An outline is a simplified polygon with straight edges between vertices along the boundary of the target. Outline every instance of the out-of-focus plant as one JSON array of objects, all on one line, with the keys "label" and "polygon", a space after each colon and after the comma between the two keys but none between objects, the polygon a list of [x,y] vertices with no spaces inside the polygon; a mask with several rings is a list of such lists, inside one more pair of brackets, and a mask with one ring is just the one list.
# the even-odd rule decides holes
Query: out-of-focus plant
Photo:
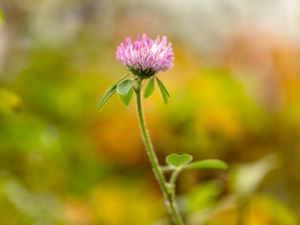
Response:
[{"label": "out-of-focus plant", "polygon": [[[213,169],[226,169],[227,165],[222,161],[214,159],[192,162],[193,158],[191,154],[169,154],[166,158],[166,166],[161,166],[157,157],[147,129],[144,117],[142,105],[142,90],[145,80],[148,80],[144,90],[144,97],[147,98],[154,92],[155,84],[159,87],[160,92],[165,103],[168,103],[170,95],[166,87],[160,79],[155,75],[159,72],[169,70],[173,65],[174,55],[171,43],[167,43],[167,39],[164,35],[161,40],[159,36],[154,40],[151,39],[144,33],[141,38],[138,36],[136,41],[132,43],[131,38],[126,38],[125,42],[120,45],[116,53],[116,58],[124,64],[130,71],[108,89],[100,100],[99,109],[105,104],[110,97],[117,92],[121,100],[125,105],[129,104],[134,94],[136,95],[137,110],[139,123],[141,132],[150,162],[165,199],[166,204],[172,217],[174,223],[178,225],[183,225],[184,223],[176,203],[176,182],[179,175],[183,170],[202,169],[210,168]],[[168,181],[163,173],[172,172]]]},{"label": "out-of-focus plant", "polygon": [[297,225],[296,217],[292,211],[281,201],[277,197],[263,193],[258,193],[258,189],[269,172],[277,168],[278,164],[278,155],[273,154],[251,163],[247,163],[236,166],[230,173],[231,178],[229,181],[232,193],[229,195],[220,199],[220,185],[214,182],[206,182],[201,185],[194,187],[191,192],[187,195],[186,200],[187,209],[190,213],[188,220],[188,224],[192,225],[207,224],[216,224],[223,225],[230,224],[243,225],[262,224],[267,225],[271,224],[286,225]]},{"label": "out-of-focus plant", "polygon": [[52,195],[48,193],[42,193],[38,194],[30,192],[27,188],[15,179],[11,178],[9,179],[0,179],[0,196],[1,200],[0,207],[5,202],[7,207],[1,215],[1,223],[5,224],[10,223],[12,217],[16,216],[16,212],[14,206],[22,215],[22,220],[23,224],[27,224],[28,221],[31,224],[45,224],[49,223],[63,225],[69,224],[65,220],[64,215],[60,213],[63,209],[63,205]]},{"label": "out-of-focus plant", "polygon": [[0,8],[0,26],[2,24],[4,20],[4,16]]}]

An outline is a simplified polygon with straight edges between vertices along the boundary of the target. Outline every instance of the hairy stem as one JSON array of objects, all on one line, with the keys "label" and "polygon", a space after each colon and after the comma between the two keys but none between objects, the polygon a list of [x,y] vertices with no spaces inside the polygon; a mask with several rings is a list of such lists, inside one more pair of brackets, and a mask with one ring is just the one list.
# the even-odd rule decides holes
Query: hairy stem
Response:
[{"label": "hairy stem", "polygon": [[169,186],[166,181],[160,166],[154,149],[145,123],[143,112],[141,94],[141,88],[142,80],[138,80],[137,82],[137,86],[135,87],[137,107],[138,116],[140,128],[143,139],[148,156],[155,175],[158,182],[163,193],[167,207],[176,225],[184,225],[183,221],[180,215],[175,199],[175,189],[174,185]]}]

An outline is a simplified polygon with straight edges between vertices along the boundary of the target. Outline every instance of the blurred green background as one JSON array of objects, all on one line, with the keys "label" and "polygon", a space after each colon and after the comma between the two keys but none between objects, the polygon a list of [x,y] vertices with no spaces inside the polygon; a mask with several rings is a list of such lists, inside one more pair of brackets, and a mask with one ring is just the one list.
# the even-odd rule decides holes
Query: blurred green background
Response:
[{"label": "blurred green background", "polygon": [[131,0],[43,0],[1,0],[0,7],[0,225],[163,225],[170,224],[160,191],[151,171],[139,133],[134,103],[126,109],[115,95],[101,111],[97,111],[98,100],[108,86],[125,73],[126,69],[114,59],[116,47],[127,36],[135,37],[139,33],[147,32],[153,39],[158,35],[166,35],[173,44],[175,55],[175,68],[158,76],[170,88],[171,100],[167,106],[163,103],[157,90],[153,96],[145,101],[145,108],[149,129],[161,162],[169,152],[191,153],[197,159],[218,158],[226,161],[230,166],[229,171],[198,171],[186,172],[180,177],[178,187],[179,203],[188,225],[295,225],[300,224],[300,52],[300,2],[296,0],[276,1],[257,1],[167,0],[163,1]]}]

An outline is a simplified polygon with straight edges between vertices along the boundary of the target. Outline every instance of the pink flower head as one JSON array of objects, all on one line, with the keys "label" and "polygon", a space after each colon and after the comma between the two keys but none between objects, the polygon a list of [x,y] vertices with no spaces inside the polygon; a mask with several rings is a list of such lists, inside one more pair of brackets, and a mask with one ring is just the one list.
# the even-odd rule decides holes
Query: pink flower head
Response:
[{"label": "pink flower head", "polygon": [[116,52],[116,58],[124,64],[134,75],[139,76],[144,78],[148,78],[161,71],[165,71],[169,69],[173,66],[174,57],[174,53],[170,43],[167,43],[167,37],[163,36],[161,39],[159,35],[154,41],[145,34],[140,38],[138,34],[136,41],[132,42],[130,37],[125,38],[125,43],[121,43],[118,48]]}]

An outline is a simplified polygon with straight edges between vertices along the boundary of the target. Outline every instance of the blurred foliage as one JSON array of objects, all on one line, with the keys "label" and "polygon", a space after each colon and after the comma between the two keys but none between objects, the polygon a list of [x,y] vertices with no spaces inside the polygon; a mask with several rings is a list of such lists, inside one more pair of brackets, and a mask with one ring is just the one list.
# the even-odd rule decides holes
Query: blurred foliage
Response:
[{"label": "blurred foliage", "polygon": [[[281,36],[275,41],[277,35],[270,31],[265,34],[248,28],[232,30],[231,43],[220,49],[219,54],[203,54],[181,35],[188,37],[189,33],[178,33],[174,26],[167,27],[163,22],[174,23],[168,12],[174,8],[149,7],[149,3],[140,3],[119,1],[29,1],[25,2],[4,0],[0,4],[5,19],[0,28],[0,224],[11,225],[55,224],[60,225],[158,225],[169,224],[167,213],[159,189],[153,176],[139,135],[134,103],[125,108],[115,96],[101,111],[97,111],[98,99],[110,84],[127,72],[114,58],[115,47],[126,36],[147,31],[153,36],[159,33],[166,33],[173,44],[176,57],[174,69],[158,76],[168,87],[172,96],[167,106],[162,102],[157,85],[151,98],[145,100],[145,108],[149,129],[162,163],[166,155],[172,152],[193,154],[197,160],[215,157],[227,161],[230,166],[229,172],[211,171],[186,171],[179,178],[179,203],[189,225],[296,225],[300,223],[300,176],[299,171],[300,149],[300,69],[298,61],[300,55],[299,44]],[[205,40],[208,49],[220,46],[200,32],[194,40]],[[0,13],[0,24],[3,17]]]},{"label": "blurred foliage", "polygon": [[0,11],[0,26],[2,24],[4,20],[4,16],[1,10]]}]

